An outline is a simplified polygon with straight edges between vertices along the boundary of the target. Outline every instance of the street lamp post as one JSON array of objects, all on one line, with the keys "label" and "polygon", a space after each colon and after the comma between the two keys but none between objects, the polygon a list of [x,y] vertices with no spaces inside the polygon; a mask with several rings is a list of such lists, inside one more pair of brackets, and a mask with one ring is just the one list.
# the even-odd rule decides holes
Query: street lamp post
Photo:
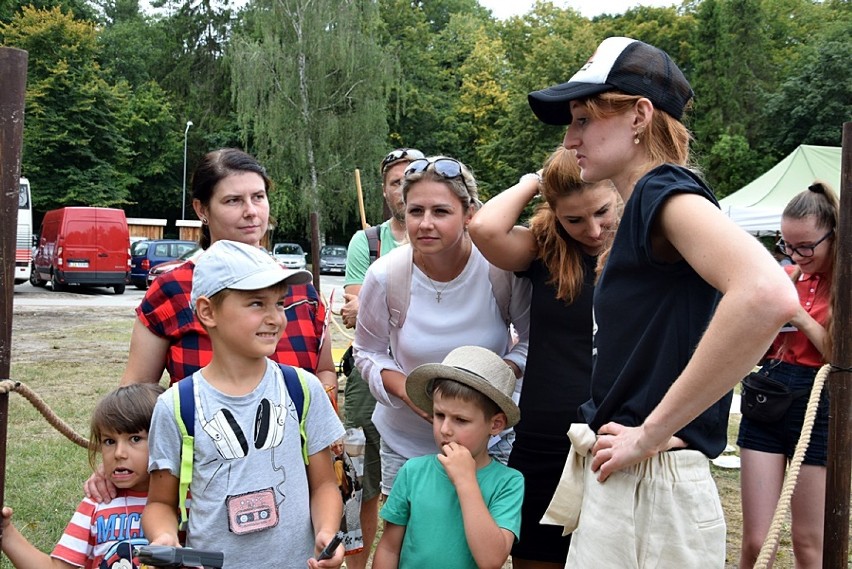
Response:
[{"label": "street lamp post", "polygon": [[184,157],[183,172],[182,195],[182,220],[185,220],[186,190],[186,181],[187,159],[187,142],[188,132],[193,123],[192,121],[186,121],[186,127],[184,137]]}]

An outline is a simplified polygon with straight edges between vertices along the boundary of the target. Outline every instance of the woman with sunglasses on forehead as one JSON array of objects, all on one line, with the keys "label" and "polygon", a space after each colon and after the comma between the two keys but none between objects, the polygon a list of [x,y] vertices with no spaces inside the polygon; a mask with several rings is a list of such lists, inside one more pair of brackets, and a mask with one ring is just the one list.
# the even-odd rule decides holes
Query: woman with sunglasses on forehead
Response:
[{"label": "woman with sunglasses on forehead", "polygon": [[[808,397],[818,370],[829,359],[831,352],[830,339],[833,274],[837,238],[836,233],[839,209],[838,197],[827,185],[817,182],[788,202],[782,215],[779,249],[797,264],[785,268],[797,289],[800,305],[798,312],[774,340],[762,364],[760,373],[783,384],[798,395],[781,419],[773,422],[762,422],[742,416],[737,444],[741,447],[741,484],[743,523],[742,546],[739,567],[745,569],[753,567],[769,529],[783,484],[787,464],[791,459],[803,425]],[[825,496],[829,405],[827,395],[823,391],[791,505],[793,551],[797,568],[822,568],[824,502]]]},{"label": "woman with sunglasses on forehead", "polygon": [[566,82],[529,94],[529,102],[536,116],[545,123],[569,125],[562,144],[576,153],[583,181],[612,180],[624,202],[623,215],[594,293],[595,350],[590,399],[580,407],[583,420],[568,431],[573,445],[563,478],[548,512],[573,533],[565,567],[681,567],[722,568],[725,564],[726,530],[722,508],[708,462],[725,448],[732,389],[762,356],[780,327],[795,314],[798,305],[792,284],[768,252],[720,211],[713,192],[688,165],[690,134],[681,121],[694,93],[687,80],[665,51],[631,38],[605,38],[587,63]]},{"label": "woman with sunglasses on forehead", "polygon": [[[525,174],[516,185],[491,198],[474,217],[469,229],[473,240],[488,260],[502,269],[513,271],[532,282],[529,352],[520,407],[522,420],[515,428],[516,437],[508,464],[524,475],[525,489],[521,521],[521,540],[512,547],[512,564],[517,569],[561,569],[564,565],[571,536],[563,536],[561,527],[542,525],[540,521],[553,495],[570,448],[570,443],[565,434],[577,419],[579,406],[588,400],[592,365],[592,300],[598,256],[612,237],[617,224],[619,197],[610,180],[594,183],[583,183],[574,152],[561,146],[546,160],[541,174]],[[514,225],[528,204],[540,193],[545,202],[538,205],[528,227]]]},{"label": "woman with sunglasses on forehead", "polygon": [[[479,206],[476,181],[468,169],[454,158],[432,157],[413,161],[406,170],[402,188],[405,205],[405,222],[410,245],[399,247],[378,259],[368,270],[360,296],[361,302],[354,343],[357,365],[379,403],[372,417],[381,437],[382,494],[389,495],[397,473],[406,459],[435,453],[435,447],[430,416],[411,403],[405,391],[406,376],[413,368],[426,363],[440,363],[451,350],[464,345],[478,345],[501,355],[519,378],[523,374],[526,359],[529,304],[529,290],[524,283],[507,272],[494,269],[472,243],[466,227]],[[392,325],[388,297],[389,269],[399,263],[400,255],[411,260],[411,279],[409,303],[403,326]],[[505,463],[510,450],[509,437],[493,443],[490,452]],[[497,277],[505,278],[507,307],[498,307]],[[520,340],[513,345],[503,313],[506,308]]]}]

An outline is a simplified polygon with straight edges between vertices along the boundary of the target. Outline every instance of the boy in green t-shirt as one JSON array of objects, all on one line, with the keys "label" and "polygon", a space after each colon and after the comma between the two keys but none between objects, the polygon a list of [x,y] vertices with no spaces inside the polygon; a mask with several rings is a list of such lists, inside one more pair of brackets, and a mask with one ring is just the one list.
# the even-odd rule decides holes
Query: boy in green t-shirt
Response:
[{"label": "boy in green t-shirt", "polygon": [[513,544],[519,536],[521,507],[523,496],[523,477],[519,472],[493,460],[487,452],[489,439],[520,421],[520,411],[512,398],[515,382],[514,373],[501,358],[489,350],[476,346],[464,346],[451,351],[441,364],[425,364],[415,368],[406,380],[406,392],[413,403],[433,416],[433,435],[441,453],[410,459],[401,468],[381,514],[386,523],[374,560],[373,569],[384,569],[409,566],[454,568],[500,567],[507,560]]}]

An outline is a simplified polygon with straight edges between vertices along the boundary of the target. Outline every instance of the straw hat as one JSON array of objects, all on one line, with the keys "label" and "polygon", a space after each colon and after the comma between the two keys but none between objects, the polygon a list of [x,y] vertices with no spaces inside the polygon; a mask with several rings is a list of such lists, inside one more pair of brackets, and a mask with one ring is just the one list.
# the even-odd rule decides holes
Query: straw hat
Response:
[{"label": "straw hat", "polygon": [[432,393],[434,380],[439,378],[456,381],[482,393],[490,399],[507,415],[508,427],[514,426],[520,419],[520,410],[512,399],[516,382],[514,372],[500,357],[490,350],[477,346],[462,346],[451,351],[440,364],[434,363],[420,365],[409,374],[406,380],[406,391],[413,404],[429,414],[433,413]]}]

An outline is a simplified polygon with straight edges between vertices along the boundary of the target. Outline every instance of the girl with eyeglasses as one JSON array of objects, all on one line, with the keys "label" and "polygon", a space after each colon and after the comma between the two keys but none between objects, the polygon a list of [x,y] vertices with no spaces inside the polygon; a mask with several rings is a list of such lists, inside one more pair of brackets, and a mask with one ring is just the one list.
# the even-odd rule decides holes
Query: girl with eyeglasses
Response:
[{"label": "girl with eyeglasses", "polygon": [[[412,161],[406,170],[402,187],[409,244],[397,248],[375,261],[367,272],[360,296],[360,307],[354,343],[356,364],[378,402],[372,419],[381,437],[382,494],[389,495],[397,473],[407,459],[435,453],[431,416],[412,404],[405,390],[406,375],[414,368],[424,363],[439,363],[455,348],[465,345],[478,345],[501,355],[518,377],[522,375],[526,362],[529,301],[529,290],[521,280],[507,272],[494,269],[473,244],[467,230],[474,212],[480,207],[476,181],[468,169],[457,160],[441,156]],[[406,269],[411,275],[407,312],[401,327],[392,324],[392,311],[389,307],[389,272],[402,259],[410,259]],[[490,453],[505,463],[508,458],[512,433],[492,443]],[[504,297],[509,307],[499,307],[495,289],[498,276],[511,286],[511,296]],[[520,340],[513,344],[501,308],[506,308]]]},{"label": "girl with eyeglasses", "polygon": [[[775,339],[766,355],[760,372],[799,394],[781,419],[768,423],[742,417],[737,444],[741,447],[741,486],[743,521],[742,546],[739,567],[745,569],[753,567],[768,532],[780,494],[788,461],[792,458],[803,424],[808,397],[818,370],[830,358],[832,321],[830,311],[833,294],[833,274],[839,206],[837,195],[827,185],[817,182],[793,198],[782,211],[780,248],[797,264],[785,268],[796,287],[800,304],[798,312]],[[823,392],[791,504],[793,551],[797,568],[822,568],[823,530],[829,408],[827,394]]]},{"label": "girl with eyeglasses", "polygon": [[[589,184],[581,180],[575,153],[561,146],[546,160],[541,174],[524,174],[517,184],[490,199],[473,218],[469,229],[473,240],[489,261],[503,269],[514,271],[531,281],[530,344],[520,408],[522,421],[515,427],[516,437],[508,464],[525,475],[525,489],[521,520],[521,540],[512,547],[512,564],[516,569],[562,569],[571,537],[562,535],[562,527],[539,524],[555,490],[571,445],[565,434],[577,419],[579,406],[588,399],[592,367],[592,301],[598,257],[613,235],[617,224],[619,200],[617,191],[610,180]],[[515,224],[527,205],[540,193],[544,201],[536,207],[528,227]]]},{"label": "girl with eyeglasses", "polygon": [[696,567],[721,569],[725,564],[726,529],[721,503],[710,469],[710,460],[725,450],[732,389],[764,353],[782,324],[793,316],[798,306],[793,286],[770,254],[721,212],[711,189],[689,165],[689,133],[682,121],[693,96],[692,88],[673,60],[661,49],[629,37],[608,37],[568,81],[528,94],[531,109],[543,123],[568,125],[562,145],[575,151],[583,181],[611,180],[624,201],[624,212],[594,292],[594,359],[589,400],[580,406],[582,419],[571,427],[572,452],[547,520],[574,532],[565,567]]}]

